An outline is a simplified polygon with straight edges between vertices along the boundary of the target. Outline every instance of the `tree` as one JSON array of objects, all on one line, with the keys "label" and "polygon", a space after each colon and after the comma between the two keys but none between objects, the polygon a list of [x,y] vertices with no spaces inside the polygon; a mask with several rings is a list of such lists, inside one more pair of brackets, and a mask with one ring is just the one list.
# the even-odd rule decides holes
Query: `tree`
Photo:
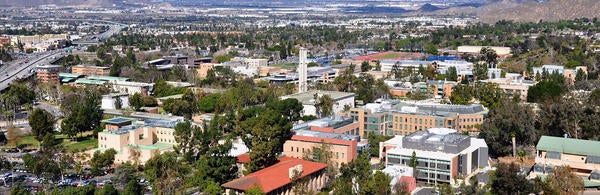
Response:
[{"label": "tree", "polygon": [[530,120],[529,117],[535,115],[531,107],[526,105],[511,103],[507,102],[502,104],[503,106],[492,109],[489,113],[487,121],[480,128],[480,132],[479,137],[484,139],[488,143],[490,156],[495,157],[505,156],[512,154],[512,147],[511,139],[513,134],[515,135],[518,146],[525,145],[533,145],[537,140],[539,134],[535,127],[535,120]]},{"label": "tree", "polygon": [[361,188],[361,194],[374,194],[381,195],[390,194],[391,192],[391,186],[390,188],[391,179],[388,175],[380,171],[377,171],[370,179],[369,181],[364,188]]},{"label": "tree", "polygon": [[452,104],[466,105],[470,104],[470,103],[474,96],[474,90],[472,86],[461,84],[457,84],[459,85],[454,86],[454,90],[453,90],[449,99]]},{"label": "tree", "polygon": [[452,66],[451,67],[450,66],[446,72],[446,79],[450,81],[457,81],[458,79],[458,75],[456,67]]},{"label": "tree", "polygon": [[563,89],[561,84],[552,81],[548,81],[544,80],[544,81],[539,82],[528,89],[527,101],[532,102],[541,103],[548,100],[554,100],[562,96],[563,92]]},{"label": "tree", "polygon": [[52,134],[53,136],[54,129],[54,125],[55,121],[53,116],[48,112],[42,109],[38,108],[36,108],[31,114],[28,118],[31,129],[32,132],[35,137],[35,139],[41,142],[47,134]]},{"label": "tree", "polygon": [[361,63],[361,72],[366,72],[372,69],[371,68],[371,67],[369,63],[370,62],[364,61]]},{"label": "tree", "polygon": [[248,166],[248,170],[251,172],[264,168],[276,163],[277,161],[278,154],[282,152],[283,143],[291,137],[292,133],[290,130],[292,126],[291,122],[283,114],[271,109],[257,109],[245,115],[250,116],[240,124],[240,128],[238,134],[241,135],[244,142],[251,150],[250,154],[251,160]]},{"label": "tree", "polygon": [[257,184],[256,184],[251,188],[247,189],[245,192],[245,194],[250,195],[263,195],[265,194]]},{"label": "tree", "polygon": [[320,117],[331,116],[329,115],[333,114],[333,108],[334,100],[328,95],[323,95],[319,97],[319,95],[318,94],[314,94],[316,111],[317,111],[317,116]]},{"label": "tree", "polygon": [[484,64],[476,63],[474,67],[473,74],[476,80],[483,80],[488,79],[488,74],[487,76],[488,70],[488,68],[486,64]]},{"label": "tree", "polygon": [[104,185],[103,188],[98,191],[97,190],[97,194],[106,195],[117,195],[119,194],[117,190],[115,189],[113,185],[109,183],[109,184]]},{"label": "tree", "polygon": [[[334,182],[333,186],[334,190],[334,194],[356,194],[361,191],[362,188],[367,188],[369,181],[371,178],[371,167],[366,153],[360,153],[358,158],[348,164],[342,164],[339,170],[340,174],[338,178]],[[389,186],[389,181],[386,185]]]},{"label": "tree", "polygon": [[63,120],[61,124],[61,129],[62,133],[67,135],[70,137],[74,137],[78,133],[82,133],[86,131],[95,130],[100,128],[100,120],[102,120],[103,112],[99,105],[100,105],[99,95],[97,91],[86,91],[86,94],[72,94],[68,101],[69,102],[62,101],[61,108],[66,116]]},{"label": "tree", "polygon": [[93,175],[101,175],[101,169],[105,167],[110,166],[114,163],[116,153],[118,153],[113,149],[109,149],[105,151],[104,152],[96,151],[90,161],[92,169],[91,171]]},{"label": "tree", "polygon": [[480,54],[482,55],[482,59],[492,68],[496,68],[496,66],[498,62],[498,56],[495,50],[489,47],[482,47],[481,51],[480,49]]},{"label": "tree", "polygon": [[575,81],[577,82],[587,80],[587,76],[586,72],[581,69],[578,69],[576,73]]},{"label": "tree", "polygon": [[173,152],[165,152],[165,153],[157,155],[148,160],[145,164],[144,168],[144,172],[149,181],[153,183],[154,190],[158,192],[163,192],[169,194],[183,193],[184,181],[186,175],[189,171],[185,164],[177,159],[177,155]]},{"label": "tree", "polygon": [[207,113],[211,113],[215,111],[215,107],[218,101],[220,100],[221,96],[222,95],[218,94],[214,93],[216,94],[210,94],[206,96],[198,101],[198,107],[199,111],[205,112]]},{"label": "tree", "polygon": [[135,167],[128,163],[126,163],[119,166],[115,169],[114,175],[112,179],[116,185],[117,185],[121,188],[125,188],[131,180],[132,181],[137,181],[136,174],[137,171]]},{"label": "tree", "polygon": [[140,111],[140,108],[144,106],[144,101],[140,93],[136,93],[129,97],[129,104],[133,107],[135,111]]},{"label": "tree", "polygon": [[496,165],[496,171],[492,174],[490,178],[491,182],[491,192],[495,194],[510,194],[514,193],[521,194],[527,194],[532,193],[533,187],[532,183],[528,181],[525,175],[519,174],[520,170],[519,165],[512,163],[510,164],[500,163]]},{"label": "tree", "polygon": [[397,80],[402,78],[403,77],[402,72],[403,72],[400,68],[400,63],[399,61],[395,63],[394,62],[394,66],[393,64],[390,74],[391,72],[391,76],[393,76],[393,78]]},{"label": "tree", "polygon": [[134,180],[130,180],[127,184],[122,194],[125,195],[142,195],[143,193],[142,185],[141,187],[138,183],[138,182]]},{"label": "tree", "polygon": [[301,119],[301,114],[304,107],[303,106],[297,99],[293,98],[288,98],[290,99],[272,101],[268,101],[266,106],[268,107],[266,108],[272,109],[283,114],[288,120],[293,121],[297,121]]}]

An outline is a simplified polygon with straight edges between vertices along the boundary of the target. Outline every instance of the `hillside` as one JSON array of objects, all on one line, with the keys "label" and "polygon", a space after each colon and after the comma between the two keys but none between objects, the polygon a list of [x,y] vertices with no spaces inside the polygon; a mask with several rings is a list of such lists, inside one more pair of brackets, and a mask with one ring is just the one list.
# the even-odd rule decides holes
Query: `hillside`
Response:
[{"label": "hillside", "polygon": [[492,23],[502,19],[517,21],[531,21],[533,22],[541,20],[548,21],[554,21],[566,19],[572,19],[586,17],[591,18],[596,17],[600,17],[600,1],[596,0],[550,0],[544,3],[530,2],[511,7],[496,10],[492,10],[482,15],[480,14],[482,22]]}]

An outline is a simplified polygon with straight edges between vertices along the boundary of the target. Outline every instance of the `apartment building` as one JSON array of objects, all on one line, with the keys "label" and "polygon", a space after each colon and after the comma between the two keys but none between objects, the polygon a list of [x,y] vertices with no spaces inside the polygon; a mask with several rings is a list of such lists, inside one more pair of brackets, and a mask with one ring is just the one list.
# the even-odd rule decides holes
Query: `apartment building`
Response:
[{"label": "apartment building", "polygon": [[600,187],[600,151],[598,150],[600,147],[600,141],[585,140],[569,138],[546,136],[542,136],[536,146],[536,156],[535,161],[536,163],[533,168],[533,175],[544,175],[552,173],[553,167],[558,166],[569,166],[573,172],[585,179],[583,180],[587,187]]},{"label": "apartment building", "polygon": [[386,166],[409,166],[413,152],[417,159],[416,172],[415,177],[417,181],[432,183],[447,183],[454,184],[454,178],[460,175],[469,175],[474,173],[479,169],[488,166],[488,148],[485,140],[471,137],[457,133],[456,130],[444,128],[433,128],[426,131],[421,131],[412,133],[406,136],[396,136],[388,141],[380,143],[380,156],[384,161]]},{"label": "apartment building", "polygon": [[132,119],[126,118],[115,118],[108,120],[104,120],[103,122],[110,125],[103,131],[98,133],[98,148],[92,150],[89,152],[104,151],[108,149],[113,149],[117,151],[115,158],[116,163],[134,162],[136,161],[142,164],[157,154],[173,150],[173,146],[177,144],[173,135],[175,125],[181,121],[153,119],[146,119],[132,123]]},{"label": "apartment building", "polygon": [[36,69],[36,77],[38,82],[46,83],[59,84],[60,84],[59,76],[60,66],[56,65],[44,65],[42,66],[37,66]]},{"label": "apartment building", "polygon": [[359,134],[361,138],[365,138],[371,133],[386,135],[407,135],[417,131],[422,131],[431,128],[447,128],[456,129],[460,131],[477,131],[477,126],[482,124],[488,110],[479,104],[463,105],[451,105],[435,103],[421,102],[414,102],[395,100],[379,100],[374,103],[370,103],[359,108],[352,108],[347,114],[359,123]]},{"label": "apartment building", "polygon": [[245,194],[245,191],[254,187],[254,186],[258,186],[262,192],[269,195],[280,194],[294,194],[293,188],[299,184],[291,179],[306,179],[306,185],[304,190],[316,192],[322,189],[328,180],[328,178],[325,173],[326,172],[327,164],[308,161],[300,159],[284,157],[279,159],[279,162],[273,165],[240,178],[231,181],[221,185],[225,190],[225,194]]},{"label": "apartment building", "polygon": [[72,73],[75,74],[90,76],[93,75],[104,76],[108,76],[110,72],[110,67],[91,66],[81,65],[77,65],[72,67]]}]

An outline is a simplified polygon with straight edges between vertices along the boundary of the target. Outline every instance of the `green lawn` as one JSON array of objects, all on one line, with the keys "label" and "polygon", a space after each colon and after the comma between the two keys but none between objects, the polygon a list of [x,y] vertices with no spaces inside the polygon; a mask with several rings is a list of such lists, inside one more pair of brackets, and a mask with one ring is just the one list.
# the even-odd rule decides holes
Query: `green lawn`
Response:
[{"label": "green lawn", "polygon": [[[87,132],[83,134],[86,137],[76,137],[73,142],[65,135],[56,135],[56,139],[60,139],[63,146],[69,151],[79,150],[80,151],[91,149],[97,147],[97,143],[98,143],[97,139],[91,136],[93,132]],[[31,136],[22,136],[18,138],[18,144],[33,148],[38,148],[38,142],[35,137],[30,135]]]},{"label": "green lawn", "polygon": [[77,142],[73,142],[65,145],[65,148],[69,151],[75,151],[75,150],[79,151],[83,151],[91,149],[97,147],[98,143],[98,140],[96,139],[87,139],[89,140],[85,140]]},{"label": "green lawn", "polygon": [[374,57],[377,59],[395,59],[403,56],[402,55],[401,53],[387,53],[385,54],[380,56]]}]

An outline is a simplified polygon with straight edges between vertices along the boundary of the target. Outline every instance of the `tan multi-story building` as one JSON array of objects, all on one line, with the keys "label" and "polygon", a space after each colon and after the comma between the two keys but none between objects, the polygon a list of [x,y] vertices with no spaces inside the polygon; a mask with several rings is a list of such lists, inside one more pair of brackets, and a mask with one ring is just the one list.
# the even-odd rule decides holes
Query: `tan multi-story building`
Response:
[{"label": "tan multi-story building", "polygon": [[[156,120],[146,120],[142,122],[132,123],[133,119],[116,117],[102,122],[108,125],[104,131],[98,133],[98,148],[91,151],[104,151],[108,149],[113,149],[117,151],[115,158],[115,163],[134,162],[138,162],[142,164],[157,154],[173,150],[173,146],[177,144],[174,137],[174,126],[180,121]],[[140,155],[133,155],[136,153]]]},{"label": "tan multi-story building", "polygon": [[[600,187],[600,150],[600,141],[585,140],[569,138],[546,136],[542,136],[536,146],[536,156],[535,161],[536,163],[533,168],[533,175],[544,175],[552,173],[554,167],[559,166],[569,166],[574,173],[583,177],[586,187]],[[585,181],[586,180],[591,180],[595,182]]]},{"label": "tan multi-story building", "polygon": [[110,72],[110,67],[90,66],[81,65],[77,65],[72,67],[72,72],[73,74],[77,74],[89,76],[93,75],[104,76],[108,76]]},{"label": "tan multi-story building", "polygon": [[54,65],[45,65],[43,66],[38,66],[36,69],[37,78],[38,82],[47,83],[59,84],[60,83],[59,76],[60,66]]},{"label": "tan multi-story building", "polygon": [[422,131],[431,128],[437,128],[441,127],[455,129],[462,131],[478,131],[477,126],[482,124],[485,116],[489,111],[479,104],[465,105],[453,105],[411,102],[395,100],[384,100],[380,102],[371,103],[359,108],[352,108],[348,114],[352,118],[359,123],[359,134],[361,138],[365,138],[371,133],[386,135],[406,135],[418,131]]},{"label": "tan multi-story building", "polygon": [[320,150],[323,143],[327,144],[328,150],[333,167],[340,168],[342,163],[348,164],[357,158],[358,151],[357,146],[360,139],[358,136],[345,135],[341,134],[329,133],[302,130],[300,131],[296,131],[296,135],[293,135],[290,140],[288,140],[284,143],[283,150],[284,156],[295,158],[309,157],[319,161],[319,156],[313,156],[315,150]]}]

